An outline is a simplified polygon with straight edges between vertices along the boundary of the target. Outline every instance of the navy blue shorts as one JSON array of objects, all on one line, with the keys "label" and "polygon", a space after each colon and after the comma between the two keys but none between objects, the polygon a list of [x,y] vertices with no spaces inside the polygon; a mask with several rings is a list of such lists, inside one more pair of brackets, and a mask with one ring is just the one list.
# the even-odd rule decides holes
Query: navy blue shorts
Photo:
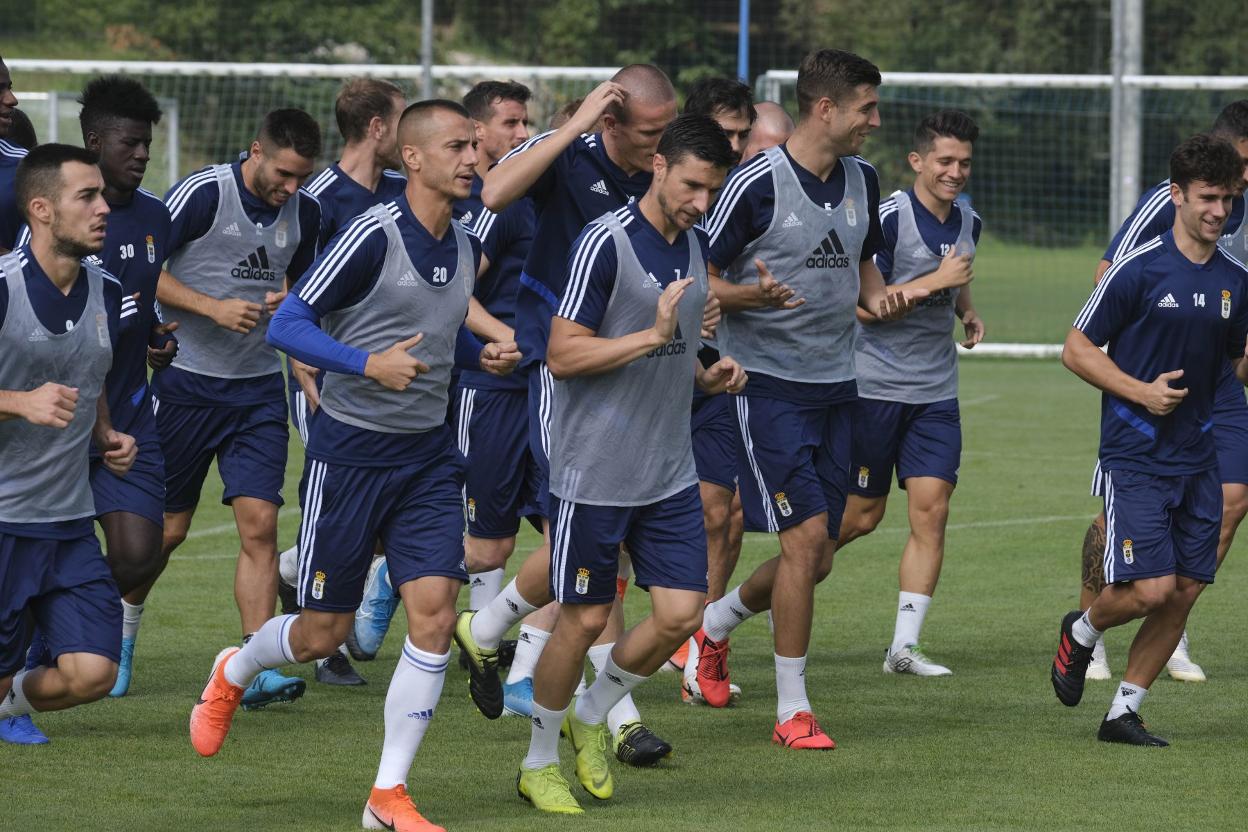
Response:
[{"label": "navy blue shorts", "polygon": [[696,483],[658,502],[641,506],[603,506],[565,501],[551,494],[551,505],[556,513],[552,526],[551,591],[556,602],[576,604],[607,604],[616,598],[621,542],[627,545],[637,587],[648,588],[652,586],[702,592],[707,590],[707,543],[699,490]]},{"label": "navy blue shorts", "polygon": [[528,423],[528,433],[530,452],[535,468],[533,487],[535,513],[548,520],[552,515],[549,491],[549,461],[551,410],[553,400],[554,380],[544,362],[539,362],[529,368]]},{"label": "navy blue shorts", "polygon": [[1106,583],[1115,583],[1174,574],[1206,583],[1213,583],[1222,512],[1222,494],[1217,470],[1211,470],[1195,474],[1164,477],[1127,470],[1102,471],[1107,525],[1104,571]]},{"label": "navy blue shorts", "polygon": [[303,608],[331,612],[351,612],[358,608],[378,538],[383,545],[392,584],[396,589],[405,582],[427,576],[444,576],[467,582],[468,577],[464,561],[462,493],[464,461],[452,443],[452,432],[444,425],[430,432],[430,441],[437,444],[421,461],[394,467],[358,467],[310,460],[298,546],[298,603]]},{"label": "navy blue shorts", "polygon": [[27,538],[0,532],[0,678],[11,676],[24,666],[33,622],[42,633],[53,659],[66,653],[89,653],[103,656],[117,663],[120,657],[122,614],[119,592],[94,534],[70,540]]},{"label": "navy blue shorts", "polygon": [[94,500],[96,517],[116,512],[124,512],[140,515],[163,529],[166,485],[164,460],[158,435],[153,424],[151,433],[135,437],[138,444],[138,453],[130,470],[123,477],[110,472],[99,459],[91,462],[90,479]]},{"label": "navy blue shorts", "polygon": [[854,406],[852,437],[851,493],[872,499],[889,494],[894,468],[899,485],[904,488],[906,479],[913,477],[933,477],[956,485],[960,461],[962,441],[959,406],[956,398],[933,403],[911,404],[860,398]]},{"label": "navy blue shorts", "polygon": [[514,537],[518,533],[521,517],[541,515],[535,486],[543,479],[529,448],[528,413],[528,393],[524,390],[490,390],[461,387],[455,403],[455,422],[458,448],[466,460],[464,507],[469,535],[478,538],[498,539]]},{"label": "navy blue shorts", "polygon": [[737,436],[733,399],[727,394],[708,396],[699,395],[695,392],[692,409],[691,424],[693,452],[699,480],[717,485],[735,493],[737,486]]},{"label": "navy blue shorts", "polygon": [[739,483],[745,528],[750,531],[775,532],[792,527],[815,515],[826,512],[829,539],[837,539],[847,497],[851,446],[853,402],[816,406],[739,394],[736,398]]},{"label": "navy blue shorts", "polygon": [[228,506],[235,497],[253,497],[281,506],[288,446],[287,407],[285,400],[252,405],[229,407],[196,406],[156,401],[156,414],[166,469],[166,512],[174,513],[190,510],[197,505],[205,478],[215,457],[224,486],[222,502]]}]

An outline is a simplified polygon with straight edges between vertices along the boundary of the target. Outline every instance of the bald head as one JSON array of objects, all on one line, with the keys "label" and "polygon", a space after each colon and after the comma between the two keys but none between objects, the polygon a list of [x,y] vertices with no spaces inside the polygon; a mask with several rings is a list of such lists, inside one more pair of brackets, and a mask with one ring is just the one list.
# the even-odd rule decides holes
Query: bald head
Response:
[{"label": "bald head", "polygon": [[749,143],[743,155],[743,161],[747,160],[763,150],[784,143],[792,133],[795,128],[793,120],[782,106],[773,102],[764,102],[756,103],[757,117],[753,125]]},{"label": "bald head", "polygon": [[450,122],[472,119],[461,103],[444,99],[429,99],[412,104],[404,110],[400,118],[398,128],[398,139],[400,146],[408,146],[423,147]]},{"label": "bald head", "polygon": [[622,112],[611,112],[619,121],[627,121],[629,115],[637,107],[653,108],[659,106],[671,105],[675,116],[676,92],[668,76],[659,68],[650,64],[634,64],[622,68],[610,79],[621,86],[628,95]]}]

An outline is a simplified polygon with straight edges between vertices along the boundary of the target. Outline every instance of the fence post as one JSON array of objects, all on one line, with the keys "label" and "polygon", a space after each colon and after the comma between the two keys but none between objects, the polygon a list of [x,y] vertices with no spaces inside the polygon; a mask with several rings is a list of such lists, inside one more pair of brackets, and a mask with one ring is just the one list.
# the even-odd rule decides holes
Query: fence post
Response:
[{"label": "fence post", "polygon": [[421,46],[422,74],[422,99],[432,99],[434,95],[433,74],[433,0],[422,0]]},{"label": "fence post", "polygon": [[1112,236],[1132,209],[1140,193],[1141,143],[1142,130],[1141,91],[1137,85],[1126,83],[1126,77],[1142,75],[1143,0],[1112,0],[1112,46],[1111,59],[1113,83],[1111,95],[1109,232]]},{"label": "fence post", "polygon": [[740,81],[749,84],[749,40],[750,0],[739,0],[739,27],[737,65],[737,74]]}]

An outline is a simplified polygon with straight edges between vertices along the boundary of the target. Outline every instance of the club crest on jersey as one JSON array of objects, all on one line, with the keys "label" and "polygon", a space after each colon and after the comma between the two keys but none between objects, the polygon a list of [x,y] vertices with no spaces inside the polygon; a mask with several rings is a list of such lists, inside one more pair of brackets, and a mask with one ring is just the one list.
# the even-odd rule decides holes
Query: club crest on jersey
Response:
[{"label": "club crest on jersey", "polygon": [[156,254],[153,235],[146,235],[146,247],[147,257],[149,264],[154,264],[156,261]]},{"label": "club crest on jersey", "polygon": [[859,488],[867,488],[868,486],[870,475],[870,469],[866,466],[861,466],[858,472],[857,483]]},{"label": "club crest on jersey", "polygon": [[1134,561],[1133,542],[1131,539],[1124,539],[1122,545],[1124,562],[1131,565]]},{"label": "club crest on jersey", "polygon": [[587,595],[589,584],[590,571],[585,568],[578,568],[575,584],[575,592],[580,595]]},{"label": "club crest on jersey", "polygon": [[1229,318],[1231,311],[1231,294],[1229,290],[1221,290],[1221,316],[1225,319]]},{"label": "club crest on jersey", "polygon": [[475,522],[476,518],[476,506],[475,499],[469,498],[467,501],[467,514],[470,522]]},{"label": "club crest on jersey", "polygon": [[783,517],[787,517],[792,515],[793,511],[792,507],[786,496],[785,492],[777,492],[774,496],[775,502]]},{"label": "club crest on jersey", "polygon": [[326,579],[326,573],[318,570],[314,575],[314,579],[312,587],[312,598],[319,600],[323,598]]},{"label": "club crest on jersey", "polygon": [[285,220],[278,224],[275,235],[275,245],[280,248],[285,248],[287,243],[287,230],[288,224]]},{"label": "club crest on jersey", "polygon": [[99,341],[100,347],[110,347],[110,341],[106,314],[101,313],[96,315],[97,334]]},{"label": "club crest on jersey", "polygon": [[845,205],[845,218],[848,225],[855,228],[857,224],[856,209],[855,211],[854,200],[851,198],[846,198],[844,203]]}]

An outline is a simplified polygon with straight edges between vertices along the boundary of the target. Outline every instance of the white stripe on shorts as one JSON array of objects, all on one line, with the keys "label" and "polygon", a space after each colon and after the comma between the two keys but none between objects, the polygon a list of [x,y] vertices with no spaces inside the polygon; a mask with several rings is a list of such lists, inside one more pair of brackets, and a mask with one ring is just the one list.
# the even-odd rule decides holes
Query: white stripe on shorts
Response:
[{"label": "white stripe on shorts", "polygon": [[749,416],[748,401],[747,396],[736,396],[736,404],[738,421],[742,437],[744,449],[759,490],[767,520],[768,530],[772,532],[778,532],[779,528],[770,499],[770,492],[763,479],[762,473],[755,458],[748,420]]}]

